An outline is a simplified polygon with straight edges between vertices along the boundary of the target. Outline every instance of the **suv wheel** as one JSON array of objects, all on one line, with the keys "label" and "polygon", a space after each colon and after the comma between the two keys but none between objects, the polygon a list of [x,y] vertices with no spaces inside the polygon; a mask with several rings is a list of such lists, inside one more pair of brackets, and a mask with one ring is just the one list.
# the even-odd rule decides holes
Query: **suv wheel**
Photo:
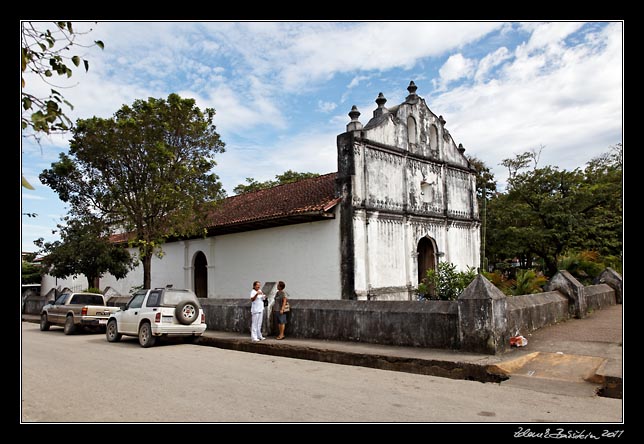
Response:
[{"label": "suv wheel", "polygon": [[47,319],[47,315],[46,313],[42,313],[41,315],[40,322],[40,331],[48,331],[51,325],[48,321]]},{"label": "suv wheel", "polygon": [[175,309],[175,316],[180,323],[186,325],[190,325],[196,320],[199,315],[199,309],[195,302],[190,300],[180,302]]},{"label": "suv wheel", "polygon": [[147,321],[140,326],[139,331],[139,342],[142,347],[146,348],[150,347],[154,345],[156,341],[156,337],[153,336],[151,326]]},{"label": "suv wheel", "polygon": [[76,330],[76,327],[74,323],[73,316],[69,315],[67,317],[65,321],[64,328],[64,333],[65,335],[69,335],[73,334]]},{"label": "suv wheel", "polygon": [[106,329],[106,338],[108,342],[117,342],[121,340],[122,335],[118,332],[117,323],[115,319],[111,319],[108,323]]}]

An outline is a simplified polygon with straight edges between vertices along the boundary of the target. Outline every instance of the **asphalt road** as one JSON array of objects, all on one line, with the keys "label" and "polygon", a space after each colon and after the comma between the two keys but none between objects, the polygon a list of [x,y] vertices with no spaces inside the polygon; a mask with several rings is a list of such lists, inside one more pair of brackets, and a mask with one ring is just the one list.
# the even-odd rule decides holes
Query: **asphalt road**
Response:
[{"label": "asphalt road", "polygon": [[523,424],[533,422],[561,423],[596,422],[620,422],[622,418],[622,400],[593,396],[573,396],[545,393],[491,383],[459,380],[247,353],[179,343],[162,344],[148,349],[141,348],[135,338],[124,338],[121,343],[108,343],[102,334],[79,334],[65,337],[61,328],[54,327],[48,332],[40,332],[36,323],[23,322],[21,336],[21,419],[23,423],[132,422],[307,422],[514,422]]}]

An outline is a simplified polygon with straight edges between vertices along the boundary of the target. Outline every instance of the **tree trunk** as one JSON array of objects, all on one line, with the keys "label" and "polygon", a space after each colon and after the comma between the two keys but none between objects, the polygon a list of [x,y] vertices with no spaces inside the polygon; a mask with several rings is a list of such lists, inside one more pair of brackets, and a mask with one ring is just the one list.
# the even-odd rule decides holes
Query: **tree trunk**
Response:
[{"label": "tree trunk", "polygon": [[142,257],[143,269],[143,289],[147,289],[151,288],[151,260],[152,258],[149,252]]},{"label": "tree trunk", "polygon": [[99,284],[100,277],[98,276],[90,276],[88,275],[86,276],[88,283],[87,289],[93,288],[100,289]]},{"label": "tree trunk", "polygon": [[552,277],[558,272],[557,261],[556,259],[550,258],[544,258],[546,268],[548,277]]}]

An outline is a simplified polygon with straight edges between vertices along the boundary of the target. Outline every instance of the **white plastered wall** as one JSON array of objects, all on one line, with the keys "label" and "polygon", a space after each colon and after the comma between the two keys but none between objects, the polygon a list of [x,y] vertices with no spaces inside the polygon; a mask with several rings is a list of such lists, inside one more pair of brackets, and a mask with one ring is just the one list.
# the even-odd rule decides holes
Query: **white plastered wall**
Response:
[{"label": "white plastered wall", "polygon": [[[164,258],[153,257],[151,269],[151,287],[160,287],[171,284],[176,288],[194,289],[194,257],[199,250],[205,254],[207,261],[209,298],[242,298],[248,296],[254,280],[267,281],[283,280],[291,297],[299,299],[341,299],[340,274],[340,240],[338,219],[325,220],[198,239],[163,244]],[[100,289],[104,290],[108,286],[125,295],[130,293],[133,287],[140,286],[143,280],[142,266],[140,265],[123,279],[117,280],[111,275],[104,276],[100,281]],[[44,276],[41,290],[45,293],[55,286],[83,289],[88,285],[84,277],[57,280],[50,276]]]}]

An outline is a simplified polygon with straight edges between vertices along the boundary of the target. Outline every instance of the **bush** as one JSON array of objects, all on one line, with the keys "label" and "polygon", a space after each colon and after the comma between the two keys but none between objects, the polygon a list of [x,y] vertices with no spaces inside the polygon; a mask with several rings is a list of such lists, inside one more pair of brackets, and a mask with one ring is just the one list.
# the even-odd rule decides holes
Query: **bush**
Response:
[{"label": "bush", "polygon": [[91,287],[84,290],[83,290],[84,292],[93,293],[102,294],[102,292],[97,288]]},{"label": "bush", "polygon": [[512,289],[512,294],[517,295],[530,294],[542,292],[544,287],[547,282],[547,278],[541,274],[537,274],[534,270],[527,269],[529,270],[518,270],[516,281]]},{"label": "bush", "polygon": [[456,300],[463,290],[470,284],[477,274],[474,268],[468,267],[466,271],[456,271],[456,265],[446,262],[439,262],[436,270],[431,269],[427,271],[426,277],[418,286],[419,299],[444,300]]},{"label": "bush", "polygon": [[592,284],[593,281],[608,265],[617,270],[613,265],[618,265],[621,272],[621,261],[617,261],[615,256],[603,258],[597,251],[583,251],[569,254],[560,261],[559,266],[559,270],[566,270],[584,285]]}]

